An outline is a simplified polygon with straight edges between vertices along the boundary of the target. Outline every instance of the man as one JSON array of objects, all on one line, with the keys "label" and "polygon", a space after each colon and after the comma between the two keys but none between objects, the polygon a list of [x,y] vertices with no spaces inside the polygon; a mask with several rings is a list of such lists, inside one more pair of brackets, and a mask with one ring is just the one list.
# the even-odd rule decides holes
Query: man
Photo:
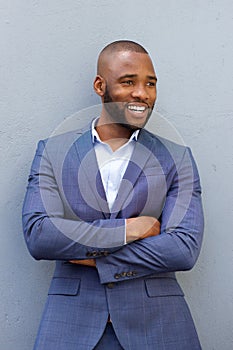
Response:
[{"label": "man", "polygon": [[189,148],[175,144],[152,134],[144,128],[151,115],[156,99],[156,76],[152,62],[146,50],[135,42],[123,40],[111,43],[102,50],[98,60],[97,75],[94,82],[95,92],[101,97],[102,110],[99,118],[95,118],[87,129],[77,130],[40,142],[33,162],[23,209],[23,222],[25,238],[30,252],[36,259],[56,260],[56,267],[34,349],[38,350],[141,349],[192,350],[201,348],[195,328],[181,289],[176,280],[175,271],[192,269],[199,255],[203,231],[203,219],[200,184],[197,169]]}]

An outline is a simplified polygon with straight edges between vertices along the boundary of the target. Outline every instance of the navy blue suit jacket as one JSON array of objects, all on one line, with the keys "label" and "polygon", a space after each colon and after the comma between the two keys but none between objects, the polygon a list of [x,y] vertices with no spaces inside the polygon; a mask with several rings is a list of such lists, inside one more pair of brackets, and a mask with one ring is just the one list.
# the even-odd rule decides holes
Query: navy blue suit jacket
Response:
[{"label": "navy blue suit jacket", "polygon": [[[156,136],[145,130],[141,130],[132,156],[123,178],[118,195],[111,211],[109,210],[93,147],[90,128],[64,134],[39,143],[32,166],[23,208],[23,229],[28,249],[35,259],[56,260],[56,269],[49,289],[48,296],[35,346],[36,350],[84,350],[93,349],[103,333],[109,313],[117,336],[123,348],[137,350],[146,349],[184,350],[201,349],[193,321],[182,291],[176,280],[175,271],[191,269],[195,263],[199,254],[203,235],[203,214],[201,200],[201,191],[198,172],[189,148],[174,143]],[[135,217],[140,215],[150,215],[158,218],[161,223],[161,234],[124,245],[125,225],[125,218]],[[96,268],[68,263],[70,259],[87,259],[96,258]]]}]

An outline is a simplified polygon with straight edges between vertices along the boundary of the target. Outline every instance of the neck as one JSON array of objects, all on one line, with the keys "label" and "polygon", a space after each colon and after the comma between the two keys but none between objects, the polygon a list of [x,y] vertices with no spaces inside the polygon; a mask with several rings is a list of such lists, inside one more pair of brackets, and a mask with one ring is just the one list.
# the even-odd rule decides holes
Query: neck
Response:
[{"label": "neck", "polygon": [[102,141],[106,143],[111,147],[114,152],[126,143],[130,137],[133,131],[132,131],[117,123],[107,121],[101,116],[98,121],[96,127],[96,129],[101,140]]},{"label": "neck", "polygon": [[133,130],[128,129],[123,125],[108,120],[101,115],[97,123],[96,128],[100,138],[103,142],[107,142],[108,140],[115,139],[124,139],[128,140],[132,134]]}]

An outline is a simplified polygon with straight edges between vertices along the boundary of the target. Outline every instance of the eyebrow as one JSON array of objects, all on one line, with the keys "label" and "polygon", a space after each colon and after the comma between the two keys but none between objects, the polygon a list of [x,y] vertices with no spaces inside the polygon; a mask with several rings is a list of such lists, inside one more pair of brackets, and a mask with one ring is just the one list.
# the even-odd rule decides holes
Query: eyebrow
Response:
[{"label": "eyebrow", "polygon": [[[119,78],[119,80],[127,78],[135,78],[138,76],[135,74],[126,74],[122,76]],[[150,80],[154,80],[157,81],[157,77],[153,75],[154,76],[149,75],[146,77]]]}]

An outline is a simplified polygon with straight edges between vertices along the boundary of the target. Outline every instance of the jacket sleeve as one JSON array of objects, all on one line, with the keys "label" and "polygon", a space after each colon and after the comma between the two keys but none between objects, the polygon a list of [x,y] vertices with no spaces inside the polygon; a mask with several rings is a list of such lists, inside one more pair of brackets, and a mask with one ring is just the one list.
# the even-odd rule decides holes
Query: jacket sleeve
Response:
[{"label": "jacket sleeve", "polygon": [[160,235],[139,240],[125,246],[120,250],[106,257],[97,260],[97,267],[101,283],[123,281],[127,279],[137,278],[155,273],[162,273],[192,269],[198,257],[200,250],[202,241],[204,224],[203,213],[201,198],[201,187],[197,168],[189,148],[185,148],[185,151],[181,161],[168,189],[164,206],[161,217],[161,231]]},{"label": "jacket sleeve", "polygon": [[23,228],[26,243],[30,253],[36,259],[59,260],[80,259],[84,259],[92,257],[106,256],[111,252],[118,250],[125,242],[125,219],[108,220],[104,219],[98,219],[91,222],[85,222],[77,218],[67,219],[64,213],[64,203],[61,198],[59,190],[54,174],[53,168],[45,148],[46,141],[40,141],[32,165],[23,206],[22,216]]}]

